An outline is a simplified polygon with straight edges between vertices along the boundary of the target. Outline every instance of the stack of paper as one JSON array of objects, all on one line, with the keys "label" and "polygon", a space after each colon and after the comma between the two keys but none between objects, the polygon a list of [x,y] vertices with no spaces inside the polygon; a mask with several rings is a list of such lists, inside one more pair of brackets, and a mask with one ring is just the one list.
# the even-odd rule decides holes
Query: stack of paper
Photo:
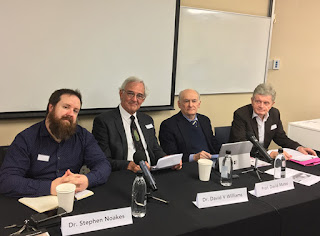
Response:
[{"label": "stack of paper", "polygon": [[[57,196],[49,195],[50,196],[32,197],[28,197],[20,198],[18,201],[23,204],[27,206],[40,213],[57,208],[58,206],[58,200]],[[88,197],[94,194],[92,191],[88,190],[84,190],[75,194],[75,198],[78,200]]]}]

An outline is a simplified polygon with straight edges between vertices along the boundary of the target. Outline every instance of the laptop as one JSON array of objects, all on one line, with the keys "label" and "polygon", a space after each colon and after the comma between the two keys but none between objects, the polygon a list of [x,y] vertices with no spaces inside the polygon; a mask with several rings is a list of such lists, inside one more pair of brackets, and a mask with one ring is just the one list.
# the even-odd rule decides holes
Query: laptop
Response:
[{"label": "laptop", "polygon": [[250,152],[252,148],[253,144],[249,141],[241,141],[243,142],[230,143],[222,144],[219,154],[219,159],[218,157],[219,163],[219,169],[220,173],[221,171],[222,162],[227,150],[231,151],[231,154],[233,162],[233,170],[235,170],[247,168],[251,167],[250,156]]}]

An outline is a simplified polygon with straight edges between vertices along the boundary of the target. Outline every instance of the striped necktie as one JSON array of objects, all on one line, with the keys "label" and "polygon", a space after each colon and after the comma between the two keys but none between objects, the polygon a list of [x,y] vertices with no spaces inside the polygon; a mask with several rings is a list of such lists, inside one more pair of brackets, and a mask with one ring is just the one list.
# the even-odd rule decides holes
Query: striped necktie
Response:
[{"label": "striped necktie", "polygon": [[196,120],[192,120],[191,123],[193,126],[198,127],[198,121]]}]

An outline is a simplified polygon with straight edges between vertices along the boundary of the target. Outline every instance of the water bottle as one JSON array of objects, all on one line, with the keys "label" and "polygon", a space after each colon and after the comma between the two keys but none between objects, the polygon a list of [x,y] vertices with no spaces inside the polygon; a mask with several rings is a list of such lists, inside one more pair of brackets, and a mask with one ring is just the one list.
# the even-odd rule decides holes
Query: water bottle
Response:
[{"label": "water bottle", "polygon": [[132,199],[131,204],[132,216],[139,218],[141,218],[145,216],[146,212],[146,207],[147,201],[146,196],[147,190],[146,183],[141,171],[138,171],[132,186]]},{"label": "water bottle", "polygon": [[285,157],[283,153],[283,149],[281,148],[278,149],[278,154],[275,159],[274,164],[274,179],[285,178],[286,176],[286,161]]},{"label": "water bottle", "polygon": [[232,184],[232,177],[233,167],[233,163],[231,155],[231,151],[227,150],[226,153],[225,157],[223,159],[221,169],[221,177],[220,181],[221,185],[226,186],[231,186]]}]

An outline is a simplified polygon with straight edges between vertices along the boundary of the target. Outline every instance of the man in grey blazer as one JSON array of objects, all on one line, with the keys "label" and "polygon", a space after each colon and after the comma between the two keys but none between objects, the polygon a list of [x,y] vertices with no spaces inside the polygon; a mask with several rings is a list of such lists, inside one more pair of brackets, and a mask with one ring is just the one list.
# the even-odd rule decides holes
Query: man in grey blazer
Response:
[{"label": "man in grey blazer", "polygon": [[[273,107],[275,100],[276,93],[272,86],[268,84],[260,84],[255,89],[251,99],[251,103],[236,110],[234,114],[230,136],[230,142],[247,141],[246,132],[253,132],[259,141],[267,150],[272,140],[281,147],[294,149],[304,154],[316,155],[315,151],[309,148],[304,147],[298,143],[288,138],[283,128],[280,118],[280,114],[279,110]],[[270,155],[272,158],[276,158],[277,152],[271,152]],[[284,152],[287,159],[291,159],[288,153]]]},{"label": "man in grey blazer", "polygon": [[138,134],[135,134],[138,140],[141,140],[143,146],[142,150],[146,152],[147,161],[149,165],[155,165],[158,159],[166,155],[166,154],[159,145],[155,134],[154,123],[151,117],[143,113],[138,111],[141,105],[144,101],[146,97],[145,86],[143,81],[135,77],[130,77],[125,80],[119,90],[119,92],[121,103],[117,108],[99,115],[94,119],[93,128],[92,132],[102,150],[105,154],[110,162],[113,170],[130,170],[134,172],[140,170],[140,167],[134,163],[133,156],[136,150],[135,143],[131,131],[131,123],[135,122]]}]

